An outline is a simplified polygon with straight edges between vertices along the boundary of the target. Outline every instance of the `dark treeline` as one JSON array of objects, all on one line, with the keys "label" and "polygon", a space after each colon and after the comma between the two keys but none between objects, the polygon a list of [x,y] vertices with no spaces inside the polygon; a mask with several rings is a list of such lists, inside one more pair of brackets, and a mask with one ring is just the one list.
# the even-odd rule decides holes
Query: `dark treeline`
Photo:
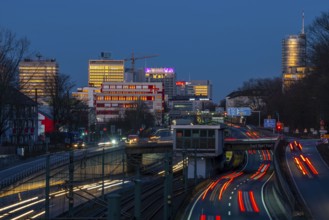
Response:
[{"label": "dark treeline", "polygon": [[[280,119],[284,124],[292,129],[297,129],[312,128],[319,129],[320,125],[320,120],[324,120],[327,125],[329,122],[329,12],[321,14],[318,18],[317,17],[306,31],[307,43],[308,66],[313,70],[304,78],[294,84],[282,93],[282,82],[281,78],[265,79],[252,79],[244,83],[240,90],[255,90],[262,91],[261,96],[263,103],[258,110],[261,110],[263,118],[269,116]],[[252,97],[255,99],[258,97]]]}]

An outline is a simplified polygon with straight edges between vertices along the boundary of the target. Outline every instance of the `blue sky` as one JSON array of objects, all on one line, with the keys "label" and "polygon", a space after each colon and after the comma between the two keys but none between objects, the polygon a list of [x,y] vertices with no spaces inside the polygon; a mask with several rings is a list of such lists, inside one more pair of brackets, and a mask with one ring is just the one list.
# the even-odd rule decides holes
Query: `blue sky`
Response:
[{"label": "blue sky", "polygon": [[[60,66],[60,71],[71,76],[77,87],[87,86],[88,77],[88,59],[97,59],[102,51],[111,52],[113,59],[122,59],[130,57],[133,49],[136,57],[157,54],[160,56],[149,59],[136,61],[136,67],[174,67],[179,80],[211,80],[213,84],[213,99],[217,102],[242,85],[243,82],[251,78],[270,78],[280,76],[281,72],[281,40],[288,35],[300,33],[302,24],[302,11],[305,11],[305,26],[309,25],[320,14],[329,10],[329,0],[280,0],[272,1],[250,0],[232,0],[228,1],[216,0],[199,1],[193,0],[168,0],[164,1],[150,0],[122,0],[118,1],[110,0],[52,0],[2,0],[0,6],[0,27],[8,28],[19,36],[25,36],[31,41],[31,51],[37,51],[47,58],[56,58]],[[125,66],[130,67],[130,61]]]}]

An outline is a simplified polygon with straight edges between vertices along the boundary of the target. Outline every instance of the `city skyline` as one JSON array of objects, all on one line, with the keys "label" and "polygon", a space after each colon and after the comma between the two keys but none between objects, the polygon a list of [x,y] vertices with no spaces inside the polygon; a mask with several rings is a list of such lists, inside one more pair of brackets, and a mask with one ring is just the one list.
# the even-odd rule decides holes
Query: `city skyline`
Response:
[{"label": "city skyline", "polygon": [[[38,0],[31,2],[14,0],[3,2],[0,11],[0,27],[9,29],[20,37],[27,37],[31,42],[31,52],[39,52],[46,58],[55,58],[59,64],[60,72],[71,76],[77,87],[83,87],[88,85],[88,61],[100,58],[100,52],[110,52],[113,59],[129,59],[133,50],[136,57],[158,54],[160,56],[136,61],[135,68],[152,67],[174,67],[177,74],[177,80],[210,80],[213,85],[213,100],[217,102],[239,87],[250,78],[264,78],[281,77],[281,43],[285,36],[299,34],[302,28],[302,10],[305,14],[305,23],[306,29],[321,13],[329,10],[328,3],[324,1],[310,2],[305,0],[288,2],[284,1],[268,2],[257,1],[247,2],[240,1],[228,2],[221,2],[211,1],[206,5],[196,1],[182,2],[169,1],[163,2],[144,1],[140,2],[121,2],[99,1],[90,5],[90,1],[68,2],[46,2]],[[125,65],[128,69],[131,64],[128,60]]]}]

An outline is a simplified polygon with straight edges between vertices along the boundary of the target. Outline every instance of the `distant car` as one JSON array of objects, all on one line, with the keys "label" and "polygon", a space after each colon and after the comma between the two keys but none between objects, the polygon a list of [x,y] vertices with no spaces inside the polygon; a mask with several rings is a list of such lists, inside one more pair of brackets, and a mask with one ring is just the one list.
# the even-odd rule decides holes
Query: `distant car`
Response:
[{"label": "distant car", "polygon": [[120,142],[120,138],[117,136],[112,136],[111,135],[110,140],[111,145],[115,145],[119,143]]},{"label": "distant car", "polygon": [[110,136],[112,137],[108,137],[101,139],[101,140],[98,144],[98,146],[102,147],[105,146],[112,146],[118,144],[120,142],[120,138],[115,136]]},{"label": "distant car", "polygon": [[167,129],[160,129],[156,131],[153,135],[149,136],[149,142],[159,143],[164,142],[171,142],[173,139],[173,135],[171,130]]},{"label": "distant car", "polygon": [[77,148],[80,149],[85,148],[86,145],[84,141],[80,140],[79,140],[72,142],[71,145],[73,148]]},{"label": "distant car", "polygon": [[128,136],[125,142],[129,144],[137,144],[139,141],[139,136],[137,135],[128,135]]},{"label": "distant car", "polygon": [[111,143],[110,139],[104,138],[100,140],[98,144],[98,146],[102,147],[105,146],[110,146],[111,144]]}]

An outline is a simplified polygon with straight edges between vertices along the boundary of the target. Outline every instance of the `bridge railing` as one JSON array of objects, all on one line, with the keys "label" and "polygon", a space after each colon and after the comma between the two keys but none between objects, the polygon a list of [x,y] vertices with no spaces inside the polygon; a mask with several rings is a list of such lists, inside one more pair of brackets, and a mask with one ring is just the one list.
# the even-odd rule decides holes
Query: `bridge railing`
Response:
[{"label": "bridge railing", "polygon": [[[28,162],[26,163],[27,165],[23,164],[22,163],[23,168],[18,172],[0,180],[0,194],[1,196],[1,191],[8,187],[15,186],[13,185],[18,184],[21,182],[34,177],[34,176],[39,174],[40,172],[44,173],[45,171],[46,166],[45,162],[46,158],[43,158],[44,162],[41,162],[31,166],[28,165]],[[50,167],[56,167],[65,164],[68,160],[68,156],[64,154],[60,154],[56,153],[50,155]]]}]

